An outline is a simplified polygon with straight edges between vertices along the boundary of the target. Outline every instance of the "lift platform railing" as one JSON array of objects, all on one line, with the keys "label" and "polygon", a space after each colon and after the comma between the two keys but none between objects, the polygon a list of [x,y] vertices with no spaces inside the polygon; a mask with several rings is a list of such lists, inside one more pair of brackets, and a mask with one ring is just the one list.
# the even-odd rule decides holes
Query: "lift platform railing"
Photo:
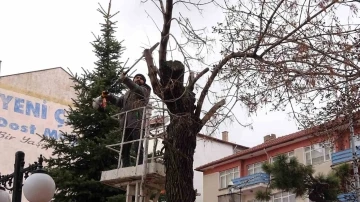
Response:
[{"label": "lift platform railing", "polygon": [[[143,161],[142,163],[145,167],[149,159],[149,141],[153,139],[154,143],[153,148],[151,154],[151,163],[162,157],[161,155],[155,156],[158,152],[157,151],[157,144],[154,142],[158,142],[158,139],[162,139],[165,133],[165,125],[163,124],[154,128],[155,127],[151,127],[150,120],[152,119],[151,114],[155,107],[149,106],[144,107],[140,107],[113,115],[111,117],[119,122],[119,128],[122,133],[121,142],[105,146],[109,149],[118,153],[119,155],[118,168],[122,168],[123,166],[122,158],[123,148],[124,145],[127,144],[139,142],[139,144],[136,157],[135,166],[138,166],[139,160],[139,155],[143,144]],[[140,135],[139,139],[127,141],[125,138],[125,130],[127,122],[128,116],[131,112],[139,111],[142,110],[142,118],[141,120]],[[115,147],[119,147],[119,149],[115,149]],[[150,133],[151,130],[154,133]],[[123,123],[123,125],[120,124]]]}]

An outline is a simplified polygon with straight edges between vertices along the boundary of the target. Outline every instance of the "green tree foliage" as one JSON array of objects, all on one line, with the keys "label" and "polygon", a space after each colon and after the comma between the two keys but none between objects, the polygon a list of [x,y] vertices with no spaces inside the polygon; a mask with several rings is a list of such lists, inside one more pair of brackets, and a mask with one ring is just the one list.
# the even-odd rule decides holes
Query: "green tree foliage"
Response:
[{"label": "green tree foliage", "polygon": [[341,185],[349,178],[350,168],[348,164],[341,165],[330,172],[329,174],[325,175],[320,173],[314,176],[314,170],[312,165],[304,165],[298,162],[298,160],[294,157],[289,159],[286,155],[279,155],[273,163],[265,163],[262,167],[265,172],[271,176],[271,178],[268,189],[265,191],[259,191],[255,194],[257,199],[266,201],[269,200],[272,190],[280,190],[293,193],[298,197],[309,197],[310,200],[317,202],[325,202],[337,201],[337,195],[344,192],[344,186]]},{"label": "green tree foliage", "polygon": [[[92,107],[92,99],[100,95],[103,90],[108,89],[111,85],[119,76],[122,68],[119,60],[123,50],[123,45],[114,36],[116,23],[111,20],[118,13],[110,14],[111,3],[109,3],[109,7],[107,11],[100,5],[99,11],[102,15],[105,22],[101,24],[101,36],[95,36],[95,40],[91,43],[94,49],[94,53],[98,59],[95,63],[96,66],[92,72],[84,70],[82,75],[72,74],[72,78],[77,96],[73,101],[73,105],[67,112],[67,119],[66,124],[71,125],[73,129],[72,133],[63,133],[61,139],[57,140],[50,138],[43,137],[45,148],[53,150],[53,156],[46,160],[50,174],[54,179],[56,184],[57,190],[55,197],[55,202],[100,202],[125,201],[124,192],[118,189],[107,186],[100,183],[101,171],[108,170],[116,168],[118,160],[116,154],[105,148],[105,146],[119,141],[121,132],[116,131],[117,122],[108,116],[117,113],[116,108],[112,106],[108,106],[104,112],[95,111]],[[123,87],[119,85],[109,91],[116,94],[121,94]]]}]

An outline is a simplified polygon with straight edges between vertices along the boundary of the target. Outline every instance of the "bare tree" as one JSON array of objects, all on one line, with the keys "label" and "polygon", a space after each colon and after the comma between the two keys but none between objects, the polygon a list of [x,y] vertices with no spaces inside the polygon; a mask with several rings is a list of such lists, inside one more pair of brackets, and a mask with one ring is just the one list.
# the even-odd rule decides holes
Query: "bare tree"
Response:
[{"label": "bare tree", "polygon": [[[282,0],[276,1],[251,0],[247,1],[240,1],[235,5],[225,4],[224,8],[228,11],[226,22],[218,25],[215,29],[224,39],[222,54],[229,56],[241,54],[246,56],[235,57],[222,68],[222,75],[224,79],[230,80],[236,77],[239,82],[237,86],[238,99],[249,107],[249,111],[253,112],[265,105],[271,105],[273,110],[283,110],[290,106],[294,116],[304,128],[311,127],[340,116],[343,110],[339,103],[343,98],[341,93],[345,86],[346,81],[352,81],[351,90],[357,91],[358,76],[360,71],[358,64],[359,23],[355,23],[357,18],[353,17],[354,24],[348,19],[340,19],[341,15],[348,15],[340,12],[349,11],[349,15],[358,13],[356,4],[349,1],[325,0],[321,1],[301,0],[288,1]],[[332,108],[331,115],[323,110]],[[345,71],[345,65],[349,68]]]},{"label": "bare tree", "polygon": [[[248,106],[250,112],[255,112],[263,106],[270,105],[273,110],[286,110],[290,108],[292,116],[303,128],[313,128],[317,131],[314,135],[320,137],[315,140],[323,145],[332,146],[336,143],[344,143],[343,139],[349,137],[354,138],[354,118],[358,118],[359,102],[359,24],[357,3],[352,1],[323,0],[319,1],[303,0],[289,1],[281,0],[275,1],[252,0],[248,1],[240,1],[235,5],[225,4],[224,8],[228,11],[225,23],[221,23],[214,29],[222,35],[225,41],[222,52],[226,55],[232,54],[236,50],[242,50],[250,56],[235,59],[226,64],[220,77],[229,81],[236,78],[239,82],[235,89],[238,94],[238,100]],[[355,190],[359,189],[358,161],[355,154],[354,167]]]},{"label": "bare tree", "polygon": [[[359,29],[358,24],[345,22],[337,17],[337,11],[341,8],[347,8],[356,15],[357,10],[356,5],[349,1],[327,0],[316,1],[312,0],[277,0],[273,1],[259,0],[217,2],[210,0],[206,2],[196,1],[153,0],[162,14],[163,20],[159,51],[158,68],[155,64],[151,53],[147,48],[144,52],[148,68],[148,73],[154,92],[166,105],[170,118],[170,123],[166,130],[165,144],[166,190],[167,200],[173,202],[191,202],[195,200],[196,193],[193,187],[193,157],[196,145],[196,135],[211,118],[222,116],[227,116],[231,111],[231,106],[237,102],[246,106],[250,113],[255,112],[264,105],[272,105],[274,110],[280,110],[290,106],[295,118],[307,128],[310,122],[304,122],[306,115],[319,113],[323,108],[318,109],[314,102],[331,101],[335,103],[340,98],[337,92],[340,86],[344,84],[344,80],[356,82],[359,74],[357,45],[359,36]],[[197,8],[210,3],[223,8],[226,13],[226,20],[214,27],[214,31],[222,37],[222,59],[212,66],[209,76],[197,97],[194,89],[197,81],[211,69],[207,67],[196,74],[190,69],[189,59],[196,59],[203,61],[200,55],[192,55],[185,51],[184,45],[191,43],[200,47],[208,44],[208,39],[191,26],[191,20],[184,17],[180,14],[179,18],[173,17],[173,8],[178,5],[193,6]],[[227,81],[227,88],[228,92],[227,96],[217,100],[209,110],[204,113],[203,108],[205,100],[211,93],[211,88],[217,80]],[[183,62],[177,61],[169,61],[167,55],[173,49],[168,47],[170,38],[174,39],[177,48],[183,55]],[[174,21],[178,24],[187,40],[185,44],[179,43],[170,31]],[[314,119],[311,123],[315,125],[325,120]],[[227,108],[227,113],[219,113],[220,108]],[[184,76],[187,71],[189,77],[186,83]],[[345,73],[344,65],[351,69]],[[298,110],[294,105],[303,106]]]}]

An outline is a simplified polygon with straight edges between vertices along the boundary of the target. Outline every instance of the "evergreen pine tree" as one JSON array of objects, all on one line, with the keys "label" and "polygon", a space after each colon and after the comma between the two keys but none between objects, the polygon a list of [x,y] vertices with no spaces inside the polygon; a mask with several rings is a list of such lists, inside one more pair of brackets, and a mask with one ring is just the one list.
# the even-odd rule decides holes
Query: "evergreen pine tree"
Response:
[{"label": "evergreen pine tree", "polygon": [[[49,173],[55,181],[57,189],[55,197],[55,202],[106,202],[115,201],[120,202],[125,200],[124,192],[120,190],[104,185],[100,183],[101,171],[115,169],[118,161],[116,153],[109,150],[105,146],[119,141],[121,133],[117,130],[118,122],[109,116],[117,113],[117,109],[113,106],[109,105],[104,112],[95,111],[92,107],[92,99],[100,95],[103,90],[108,89],[115,80],[119,77],[122,70],[119,60],[123,50],[121,43],[114,36],[116,23],[111,20],[118,13],[110,14],[111,0],[107,11],[100,5],[98,10],[102,15],[105,21],[101,26],[101,36],[95,36],[95,41],[91,43],[94,48],[94,52],[98,59],[95,63],[96,67],[92,72],[84,70],[82,75],[72,74],[75,82],[74,88],[77,93],[77,98],[73,100],[73,106],[67,112],[67,123],[73,127],[72,133],[63,133],[61,140],[57,140],[44,137],[43,140],[45,148],[53,149],[53,157],[46,159]],[[115,94],[121,94],[122,86],[119,85],[109,91]]]}]

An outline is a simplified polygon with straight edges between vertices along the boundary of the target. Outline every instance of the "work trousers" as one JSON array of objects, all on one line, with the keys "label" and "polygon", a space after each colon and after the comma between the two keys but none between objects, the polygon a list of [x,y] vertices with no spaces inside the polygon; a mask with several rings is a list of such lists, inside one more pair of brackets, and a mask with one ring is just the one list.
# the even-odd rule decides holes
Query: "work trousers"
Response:
[{"label": "work trousers", "polygon": [[[127,144],[123,144],[122,154],[122,158],[123,166],[121,167],[129,167],[130,165],[130,156],[131,148],[132,144],[136,155],[135,158],[137,158],[139,146],[140,143],[140,151],[138,165],[142,164],[143,162],[143,146],[142,142],[138,141],[130,143],[126,143],[126,142],[140,139],[141,130],[140,129],[132,128],[127,128],[125,129],[124,142],[122,142]],[[143,130],[142,136],[144,137],[145,131]]]}]

